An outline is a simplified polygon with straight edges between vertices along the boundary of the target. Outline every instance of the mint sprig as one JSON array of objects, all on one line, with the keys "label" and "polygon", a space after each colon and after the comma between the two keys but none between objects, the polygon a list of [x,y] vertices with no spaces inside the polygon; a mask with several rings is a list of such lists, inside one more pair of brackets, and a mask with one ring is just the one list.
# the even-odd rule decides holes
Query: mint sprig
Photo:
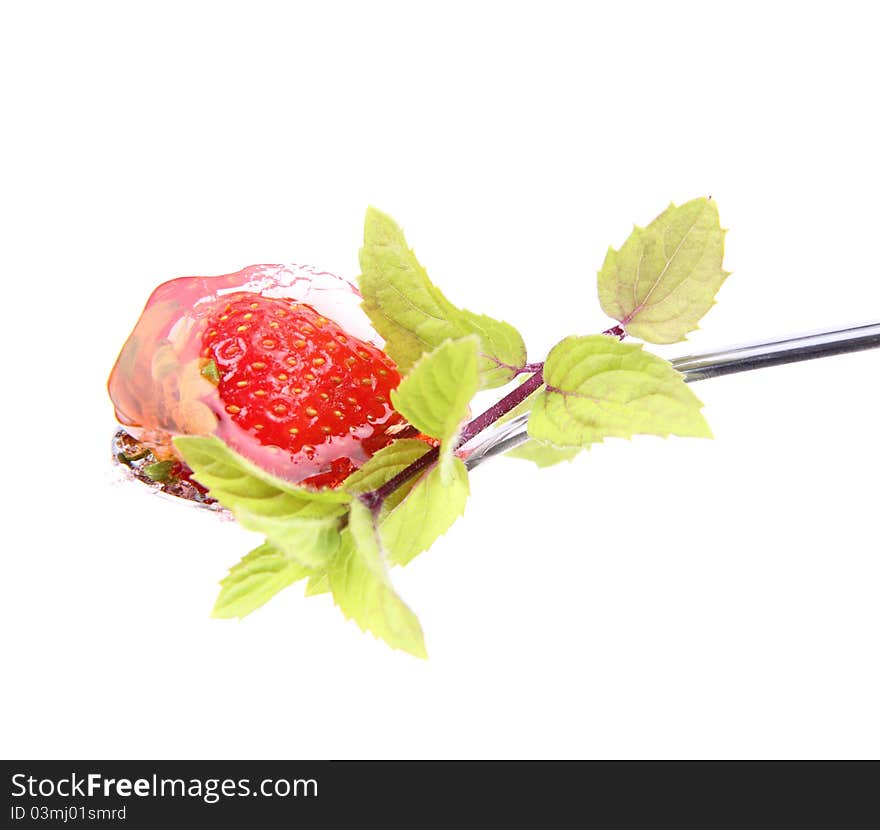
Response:
[{"label": "mint sprig", "polygon": [[584,337],[568,337],[552,349],[544,366],[545,389],[535,398],[528,424],[529,435],[534,439],[559,447],[587,447],[608,437],[630,438],[635,434],[710,438],[711,433],[700,411],[702,405],[681,376],[667,361],[643,351],[641,344],[629,344],[601,334]]},{"label": "mint sprig", "polygon": [[396,564],[405,565],[418,555],[428,550],[440,536],[444,535],[464,512],[466,502],[470,492],[467,469],[461,459],[452,457],[446,467],[435,466],[419,480],[407,496],[379,525],[379,531],[390,560]]},{"label": "mint sprig", "polygon": [[318,491],[292,485],[267,473],[241,456],[216,437],[185,436],[176,438],[174,443],[198,481],[208,489],[210,495],[231,512],[243,527],[263,534],[272,545],[305,567],[317,568],[324,567],[339,547],[340,531],[351,497],[346,491]]},{"label": "mint sprig", "polygon": [[363,247],[360,252],[361,276],[359,280],[364,309],[376,330],[386,341],[385,350],[405,374],[422,355],[450,340],[476,334],[480,344],[480,380],[483,388],[493,388],[508,383],[526,363],[526,347],[520,334],[510,324],[459,308],[450,302],[432,282],[408,245],[401,229],[392,218],[371,207],[366,214]]},{"label": "mint sprig", "polygon": [[[350,475],[344,483],[345,490],[354,495],[363,495],[377,490],[416,463],[430,452],[428,445],[423,440],[413,439],[400,439],[385,447],[374,455],[358,470]],[[387,511],[394,508],[407,494],[415,482],[412,477],[397,487],[383,499],[383,509]]]},{"label": "mint sprig", "polygon": [[[243,558],[223,581],[214,614],[223,617],[245,616],[291,583],[306,579],[306,596],[330,592],[343,614],[393,647],[421,657],[426,656],[422,626],[391,585],[390,566],[406,564],[425,551],[463,514],[470,492],[466,460],[470,444],[481,432],[514,416],[528,413],[529,442],[507,454],[545,466],[572,459],[582,450],[611,437],[628,438],[638,434],[712,437],[697,399],[670,363],[623,339],[628,333],[658,344],[676,341],[692,331],[714,302],[714,295],[728,274],[722,269],[723,238],[714,202],[699,198],[665,211],[646,228],[637,228],[618,252],[610,249],[599,275],[600,302],[618,324],[601,334],[563,338],[542,363],[527,363],[525,344],[511,325],[453,306],[433,283],[408,246],[400,228],[390,217],[372,208],[367,212],[360,280],[364,308],[405,377],[391,398],[395,409],[434,443],[412,438],[397,439],[375,454],[336,491],[316,491],[281,480],[256,467],[215,437],[181,437],[174,441],[198,481],[247,528],[265,535],[267,541]],[[467,421],[476,392],[520,380],[486,410]]]},{"label": "mint sprig", "polygon": [[355,620],[363,630],[368,630],[394,648],[398,648],[418,657],[427,657],[422,629],[416,616],[396,593],[390,581],[381,539],[371,511],[358,500],[351,504],[348,528],[344,534],[344,539],[328,570],[328,578],[335,602],[346,616]]},{"label": "mint sprig", "polygon": [[393,407],[421,432],[440,440],[441,444],[440,456],[441,472],[444,481],[452,479],[451,463],[459,430],[468,413],[469,403],[479,389],[478,364],[479,341],[475,336],[457,340],[448,340],[419,359],[391,396]]},{"label": "mint sprig", "polygon": [[648,342],[663,344],[678,342],[698,327],[699,321],[714,304],[716,294],[729,273],[722,268],[725,230],[721,230],[716,203],[708,198],[697,198],[678,207],[672,205],[645,228],[636,227],[618,252],[610,247],[598,278],[599,299],[605,313],[617,320],[624,331]]},{"label": "mint sprig", "polygon": [[267,542],[248,554],[230,570],[229,574],[221,583],[221,590],[211,614],[216,618],[242,618],[264,604],[282,589],[315,573]]},{"label": "mint sprig", "polygon": [[322,595],[331,592],[327,570],[322,571],[309,577],[306,585],[305,592],[306,597]]}]

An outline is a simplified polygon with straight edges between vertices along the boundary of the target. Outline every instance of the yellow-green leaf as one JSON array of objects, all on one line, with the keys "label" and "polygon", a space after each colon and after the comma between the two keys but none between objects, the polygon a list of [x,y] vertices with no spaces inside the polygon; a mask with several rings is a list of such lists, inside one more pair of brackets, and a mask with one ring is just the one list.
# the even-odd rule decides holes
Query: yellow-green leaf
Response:
[{"label": "yellow-green leaf", "polygon": [[243,527],[264,534],[274,546],[306,567],[319,568],[326,563],[339,546],[340,519],[346,514],[351,495],[341,490],[312,490],[294,485],[267,473],[238,454],[216,437],[184,436],[173,440],[197,480],[208,489],[210,495],[231,512]]},{"label": "yellow-green leaf", "polygon": [[[420,439],[398,439],[374,454],[362,467],[347,478],[343,486],[350,494],[359,495],[379,488],[431,450],[430,446]],[[392,509],[403,499],[415,483],[414,478],[399,487],[385,499],[383,507],[385,511]]]},{"label": "yellow-green leaf", "polygon": [[725,231],[721,229],[715,201],[699,197],[678,207],[672,205],[645,228],[636,227],[618,252],[610,247],[598,278],[599,299],[605,313],[617,320],[628,333],[651,343],[666,344],[681,341],[698,326],[700,320],[712,306],[717,292],[729,273],[722,268]]},{"label": "yellow-green leaf", "polygon": [[229,574],[221,583],[221,590],[212,613],[215,618],[242,618],[264,604],[281,590],[313,573],[310,569],[284,554],[269,543],[265,543],[248,554],[230,570]]},{"label": "yellow-green leaf", "polygon": [[347,617],[354,619],[362,630],[368,630],[391,646],[422,658],[427,657],[422,629],[415,615],[396,593],[391,583],[385,562],[378,531],[370,511],[359,500],[352,501],[348,527],[343,535],[343,542],[329,566],[328,575],[335,602]]},{"label": "yellow-green leaf", "polygon": [[550,353],[544,367],[545,388],[535,401],[528,423],[528,431],[532,438],[561,447],[584,447],[608,437],[630,438],[633,434],[672,435],[709,438],[711,433],[700,411],[702,404],[686,384],[683,377],[666,361],[643,350],[640,344],[623,343],[611,336],[594,335],[585,337],[569,337],[559,343]]},{"label": "yellow-green leaf", "polygon": [[304,594],[307,597],[325,594],[331,591],[327,571],[323,570],[312,576],[310,576],[307,582]]},{"label": "yellow-green leaf", "polygon": [[463,512],[469,493],[468,473],[460,458],[452,457],[445,475],[439,466],[433,468],[418,481],[405,499],[384,518],[380,525],[380,534],[390,561],[397,564],[404,565],[429,548],[441,535],[445,534]]},{"label": "yellow-green leaf", "polygon": [[505,456],[530,461],[540,468],[544,468],[564,462],[570,462],[580,453],[581,447],[558,447],[531,439],[505,453]]},{"label": "yellow-green leaf", "polygon": [[480,380],[484,389],[506,384],[526,362],[525,344],[516,329],[507,323],[459,308],[450,302],[432,282],[408,245],[401,229],[391,217],[371,207],[366,216],[363,247],[360,252],[361,275],[359,281],[365,311],[376,329],[385,340],[385,349],[405,374],[424,353],[431,351],[447,340],[476,335],[480,342]]},{"label": "yellow-green leaf", "polygon": [[444,478],[449,477],[451,460],[459,430],[469,411],[469,404],[479,387],[477,363],[478,341],[476,337],[470,337],[447,341],[420,358],[391,396],[394,408],[423,433],[441,440],[440,468]]}]

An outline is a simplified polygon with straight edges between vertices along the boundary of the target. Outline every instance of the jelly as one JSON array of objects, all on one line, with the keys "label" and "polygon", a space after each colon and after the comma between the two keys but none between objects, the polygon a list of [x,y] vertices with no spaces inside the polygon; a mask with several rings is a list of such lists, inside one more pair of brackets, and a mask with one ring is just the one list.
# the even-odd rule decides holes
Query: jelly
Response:
[{"label": "jelly", "polygon": [[171,439],[178,435],[216,435],[263,468],[294,482],[309,479],[309,483],[333,486],[406,427],[382,395],[382,403],[370,411],[369,420],[343,434],[327,434],[326,440],[292,448],[268,444],[252,429],[241,428],[235,415],[235,407],[221,401],[204,346],[208,325],[226,295],[240,297],[243,292],[304,303],[345,329],[346,334],[377,346],[380,342],[360,307],[360,294],[351,283],[334,275],[303,266],[255,265],[233,274],[213,277],[186,277],[165,282],[153,292],[115,364],[107,386],[118,419],[128,433],[160,460],[176,456]]}]

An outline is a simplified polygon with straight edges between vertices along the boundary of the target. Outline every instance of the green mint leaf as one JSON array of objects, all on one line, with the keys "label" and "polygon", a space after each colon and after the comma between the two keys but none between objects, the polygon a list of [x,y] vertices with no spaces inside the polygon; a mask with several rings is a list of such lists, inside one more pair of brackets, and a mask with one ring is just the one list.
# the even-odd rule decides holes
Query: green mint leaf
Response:
[{"label": "green mint leaf", "polygon": [[214,384],[215,386],[219,384],[220,380],[220,375],[215,360],[211,359],[200,369],[200,374]]},{"label": "green mint leaf", "polygon": [[[343,486],[350,494],[357,495],[377,489],[413,463],[419,458],[429,452],[430,448],[424,441],[417,439],[398,439],[375,454],[358,470],[350,475],[345,481]],[[403,499],[416,482],[414,478],[398,488],[386,498],[383,507],[386,511],[392,509]]]},{"label": "green mint leaf", "polygon": [[681,376],[669,363],[643,350],[640,344],[625,343],[604,334],[584,337],[568,337],[551,350],[544,367],[545,388],[535,402],[529,419],[528,430],[531,437],[561,447],[579,447],[602,441],[606,437],[630,438],[633,434],[674,435],[694,437],[712,437],[700,410],[702,405]]},{"label": "green mint leaf", "polygon": [[142,472],[153,481],[158,482],[166,482],[169,478],[175,462],[170,460],[156,462],[142,467]]},{"label": "green mint leaf", "polygon": [[459,323],[465,334],[475,334],[479,339],[480,345],[479,368],[481,388],[488,389],[505,385],[517,376],[517,371],[525,365],[527,360],[526,346],[519,332],[508,323],[463,309],[459,313]]},{"label": "green mint leaf", "polygon": [[649,342],[665,344],[682,341],[688,333],[698,328],[698,323],[715,302],[714,297],[729,273],[722,268],[725,231],[721,229],[715,202],[699,197],[678,207],[672,205],[645,228],[636,227],[618,252],[610,247],[598,278],[599,299],[605,313],[619,321],[627,333]]},{"label": "green mint leaf", "polygon": [[568,462],[574,459],[581,451],[581,447],[557,447],[531,439],[520,446],[506,452],[504,456],[530,461],[540,468],[552,466],[562,462]]},{"label": "green mint leaf", "polygon": [[454,439],[462,422],[467,416],[469,403],[479,388],[477,369],[478,341],[476,337],[469,337],[457,340],[448,340],[418,360],[391,396],[394,408],[423,433],[444,441],[450,441]]},{"label": "green mint leaf", "polygon": [[432,282],[408,246],[400,228],[388,215],[369,207],[365,218],[364,241],[359,257],[362,272],[359,283],[364,300],[363,307],[377,330],[385,340],[385,349],[404,374],[421,355],[448,339],[462,335],[455,321],[457,310]]},{"label": "green mint leaf", "polygon": [[269,543],[265,543],[248,554],[232,567],[227,577],[221,581],[221,590],[212,613],[215,618],[242,618],[264,604],[276,594],[293,583],[311,575],[312,571],[284,554]]},{"label": "green mint leaf", "polygon": [[478,357],[478,341],[475,336],[457,340],[449,340],[420,358],[391,396],[393,407],[420,431],[441,440],[441,471],[444,478],[448,476],[459,429],[468,414],[470,401],[479,389],[477,361]]},{"label": "green mint leaf", "polygon": [[525,344],[516,329],[506,323],[461,309],[450,303],[430,279],[407,244],[401,228],[390,217],[371,207],[366,214],[364,244],[360,252],[361,275],[359,283],[364,300],[363,307],[374,327],[385,340],[385,350],[398,365],[402,373],[406,373],[423,353],[431,351],[445,341],[475,334],[480,340],[480,379],[484,389],[506,384],[526,362]]},{"label": "green mint leaf", "polygon": [[439,465],[435,466],[417,482],[404,500],[387,515],[380,525],[380,534],[390,562],[404,566],[419,554],[425,551],[442,535],[446,533],[459,516],[463,514],[469,491],[468,475],[464,463],[458,458],[452,455],[445,477]]},{"label": "green mint leaf", "polygon": [[305,596],[307,597],[330,593],[330,587],[327,570],[325,570],[309,577],[305,590]]},{"label": "green mint leaf", "polygon": [[[580,448],[560,448],[531,439],[503,454],[507,457],[531,461],[540,468],[548,467],[566,461],[570,461],[580,453]],[[542,390],[538,389],[496,422],[500,425],[531,411],[533,405],[537,397],[542,394]],[[526,380],[524,375],[522,382]]]},{"label": "green mint leaf", "polygon": [[351,497],[341,490],[313,490],[296,486],[270,475],[236,453],[216,437],[183,436],[173,440],[198,481],[209,490],[209,494],[230,511],[244,528],[264,534],[274,546],[306,567],[319,568],[326,564],[339,547],[340,520],[345,514]]},{"label": "green mint leaf", "polygon": [[351,505],[348,527],[341,547],[329,565],[328,575],[335,602],[347,617],[354,619],[362,630],[368,630],[391,646],[422,658],[427,657],[422,630],[417,618],[396,593],[391,583],[384,560],[377,527],[369,509],[356,499]]}]

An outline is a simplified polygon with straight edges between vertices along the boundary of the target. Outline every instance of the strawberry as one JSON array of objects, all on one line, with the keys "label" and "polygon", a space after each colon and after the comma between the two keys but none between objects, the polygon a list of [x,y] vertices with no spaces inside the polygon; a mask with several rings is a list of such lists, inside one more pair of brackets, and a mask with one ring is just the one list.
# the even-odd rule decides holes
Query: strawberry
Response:
[{"label": "strawberry", "polygon": [[[215,379],[223,412],[217,434],[231,445],[245,452],[243,445],[255,443],[266,450],[265,457],[253,459],[272,470],[273,458],[321,472],[305,480],[313,486],[334,486],[407,427],[401,417],[390,406],[390,393],[401,381],[395,365],[378,347],[347,334],[339,325],[306,304],[244,292],[226,295],[208,314],[201,338],[201,355],[204,362],[203,375]],[[251,437],[242,442],[242,431]]]}]

